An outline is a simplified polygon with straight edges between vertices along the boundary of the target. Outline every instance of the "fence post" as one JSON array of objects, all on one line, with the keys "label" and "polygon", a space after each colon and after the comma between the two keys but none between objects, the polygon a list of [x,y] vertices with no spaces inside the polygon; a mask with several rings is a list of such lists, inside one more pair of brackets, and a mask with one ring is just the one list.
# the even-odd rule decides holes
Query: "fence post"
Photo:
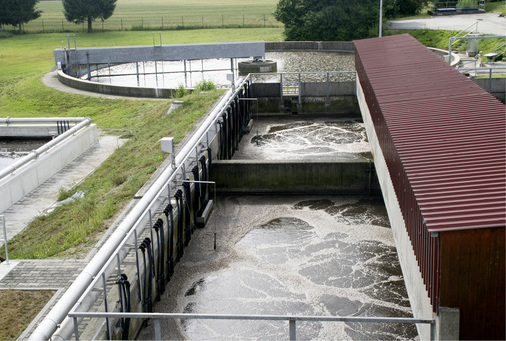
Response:
[{"label": "fence post", "polygon": [[62,32],[64,32],[64,21],[62,18]]},{"label": "fence post", "polygon": [[222,29],[224,26],[224,17],[222,14]]},{"label": "fence post", "polygon": [[41,18],[42,24],[43,33],[45,33],[44,22],[43,18],[42,20]]},{"label": "fence post", "polygon": [[266,16],[264,13],[263,17],[264,15],[264,29],[266,26]]},{"label": "fence post", "polygon": [[120,18],[121,26],[121,31],[123,31],[123,22],[122,18]]}]

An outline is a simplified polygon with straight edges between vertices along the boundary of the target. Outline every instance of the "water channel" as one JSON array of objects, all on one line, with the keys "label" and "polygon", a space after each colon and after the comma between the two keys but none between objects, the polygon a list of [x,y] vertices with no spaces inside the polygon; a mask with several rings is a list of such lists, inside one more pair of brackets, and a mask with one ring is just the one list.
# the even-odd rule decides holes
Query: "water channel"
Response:
[{"label": "water channel", "polygon": [[4,138],[0,138],[0,170],[1,170],[9,166],[32,151],[37,149],[46,143],[51,139],[43,138],[39,139],[27,138],[29,139],[21,138]]},{"label": "water channel", "polygon": [[[195,232],[192,242],[179,264],[160,303],[155,306],[156,311],[168,312],[272,315],[412,317],[411,310],[384,204],[381,198],[353,196],[227,196],[218,198],[218,202],[206,228]],[[255,121],[253,132],[244,137],[234,159],[265,159],[269,160],[292,159],[360,160],[371,158],[363,126],[359,119],[305,118],[259,118]],[[164,339],[215,340],[276,340],[288,338],[288,322],[192,320],[163,321],[160,332]],[[355,340],[402,339],[418,339],[414,325],[370,324],[318,322],[297,322],[297,339],[310,340],[351,339]],[[153,324],[141,331],[140,339],[152,339],[154,335]],[[214,233],[217,237],[217,250],[213,249]]]}]

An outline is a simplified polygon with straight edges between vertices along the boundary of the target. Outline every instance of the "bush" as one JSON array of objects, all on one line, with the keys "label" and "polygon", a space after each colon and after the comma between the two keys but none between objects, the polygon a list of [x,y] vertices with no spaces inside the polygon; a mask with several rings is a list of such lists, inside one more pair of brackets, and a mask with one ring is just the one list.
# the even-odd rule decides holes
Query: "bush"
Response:
[{"label": "bush", "polygon": [[181,98],[189,94],[188,90],[182,85],[179,85],[178,89],[176,91],[176,98]]},{"label": "bush", "polygon": [[211,91],[216,89],[216,88],[215,84],[211,81],[208,81],[204,80],[199,83],[196,86],[194,91],[198,93],[198,92],[207,91]]}]

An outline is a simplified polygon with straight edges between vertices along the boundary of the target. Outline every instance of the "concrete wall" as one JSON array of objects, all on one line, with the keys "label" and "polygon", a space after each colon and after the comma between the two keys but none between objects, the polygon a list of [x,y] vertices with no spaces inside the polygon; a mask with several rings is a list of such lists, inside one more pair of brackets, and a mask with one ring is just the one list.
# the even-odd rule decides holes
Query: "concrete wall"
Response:
[{"label": "concrete wall", "polygon": [[4,211],[55,174],[96,143],[98,142],[98,131],[94,124],[80,130],[71,137],[67,138],[63,141],[16,171],[12,174],[0,179],[0,212]]},{"label": "concrete wall", "polygon": [[263,194],[274,193],[296,193],[317,194],[321,193],[344,194],[369,194],[369,183],[371,182],[372,193],[379,193],[379,187],[374,173],[370,175],[369,170],[371,166],[368,161],[357,162],[303,161],[267,161],[245,160],[221,160],[213,162],[212,174],[219,193]]},{"label": "concrete wall", "polygon": [[[359,112],[359,108],[356,100],[354,80],[344,82],[309,82],[301,83],[301,104],[298,95],[285,95],[281,97],[281,83],[252,83],[252,95],[258,99],[254,105],[258,107],[258,112],[262,113],[291,114],[295,113],[300,114],[308,114],[312,113],[323,114],[355,114]],[[253,113],[257,111],[256,107],[252,108]]]},{"label": "concrete wall", "polygon": [[273,51],[324,51],[343,52],[347,52],[354,53],[355,50],[353,41],[344,41],[346,42],[338,41],[287,41],[283,42],[265,42],[265,48],[266,52]]},{"label": "concrete wall", "polygon": [[157,88],[137,87],[119,86],[88,81],[68,76],[61,71],[58,71],[58,78],[60,82],[66,85],[81,90],[111,95],[137,97],[158,98],[173,98],[177,89]]},{"label": "concrete wall", "polygon": [[[357,97],[374,159],[376,171],[391,225],[396,247],[413,313],[416,318],[433,318],[432,306],[426,290],[410,240],[407,231],[406,227],[390,176],[383,153],[382,153],[369,110],[366,102],[364,93],[357,75]],[[430,339],[430,327],[426,325],[417,325],[419,335],[422,340],[426,340]]]},{"label": "concrete wall", "polygon": [[503,103],[506,103],[506,78],[494,78],[490,79],[486,78],[471,78],[471,80],[483,89],[490,93],[499,100]]},{"label": "concrete wall", "polygon": [[43,124],[21,125],[15,124],[17,125],[0,126],[0,136],[5,137],[29,137],[33,138],[44,137],[53,137],[57,135],[57,128],[56,124]]}]

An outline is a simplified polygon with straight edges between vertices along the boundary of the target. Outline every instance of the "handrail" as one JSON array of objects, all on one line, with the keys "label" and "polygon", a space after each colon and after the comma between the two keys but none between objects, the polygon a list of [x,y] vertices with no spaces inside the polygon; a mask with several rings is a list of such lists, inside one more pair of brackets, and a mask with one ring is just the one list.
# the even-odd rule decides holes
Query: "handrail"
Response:
[{"label": "handrail", "polygon": [[350,317],[336,316],[312,316],[290,315],[251,315],[229,314],[208,314],[186,313],[116,313],[94,312],[89,312],[73,313],[68,313],[74,322],[74,332],[76,341],[79,341],[78,328],[78,318],[130,318],[153,319],[201,319],[224,320],[250,320],[273,321],[289,321],[289,340],[296,340],[296,321],[323,322],[351,322],[374,323],[396,323],[419,324],[430,324],[430,341],[435,340],[435,320],[431,319],[417,318],[389,317],[358,317],[354,316]]},{"label": "handrail", "polygon": [[0,215],[0,219],[2,220],[3,232],[3,239],[0,239],[0,242],[4,242],[5,251],[6,259],[5,257],[6,263],[6,264],[10,264],[9,258],[8,247],[8,242],[7,238],[5,221],[5,217],[4,215]]},{"label": "handrail", "polygon": [[[90,125],[92,121],[90,118],[74,119],[70,119],[65,118],[66,121],[81,122],[68,130],[64,133],[53,139],[39,148],[31,152],[16,162],[1,170],[0,173],[0,179],[12,173],[21,167],[27,164],[31,161],[37,158],[42,154],[50,149],[68,137],[72,135],[84,127]],[[21,118],[15,119],[8,118],[6,119],[0,119],[0,123],[5,123],[8,125],[12,123],[34,123],[55,122],[55,118],[49,119],[25,119]]]},{"label": "handrail", "polygon": [[131,210],[80,274],[31,335],[29,340],[40,340],[55,339],[67,340],[73,331],[72,321],[68,316],[69,312],[74,312],[78,309],[88,310],[93,304],[98,294],[93,288],[102,279],[102,275],[106,273],[110,265],[117,261],[118,263],[124,259],[127,254],[123,248],[127,245],[129,240],[145,227],[152,214],[152,209],[155,204],[161,205],[158,199],[167,197],[167,187],[185,166],[185,162],[193,155],[199,144],[216,124],[221,115],[248,79],[238,81],[239,85],[234,89],[229,90],[190,138],[181,148],[176,155],[176,162],[177,166],[174,170],[170,164],[166,167],[138,202]]},{"label": "handrail", "polygon": [[[478,33],[478,23],[480,22],[476,22],[474,23],[469,26],[452,37],[452,38],[456,38],[457,37],[462,33],[466,31],[473,26],[476,25],[476,33]],[[470,32],[465,35],[466,37],[467,35],[471,33]],[[458,41],[459,40],[455,40],[454,42]],[[453,43],[452,44],[453,46]]]}]

